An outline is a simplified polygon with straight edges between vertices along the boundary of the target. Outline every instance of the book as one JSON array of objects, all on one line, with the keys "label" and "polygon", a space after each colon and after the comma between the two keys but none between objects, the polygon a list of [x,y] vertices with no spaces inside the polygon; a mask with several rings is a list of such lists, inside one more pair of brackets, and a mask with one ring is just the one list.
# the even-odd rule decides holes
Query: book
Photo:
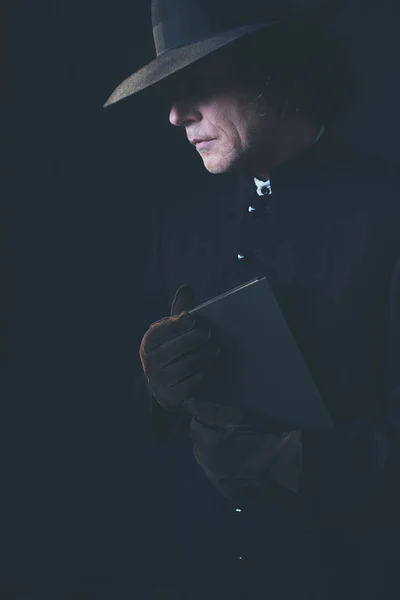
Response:
[{"label": "book", "polygon": [[333,427],[333,422],[269,284],[265,277],[251,280],[220,295],[188,311],[195,316],[205,317],[216,336],[221,349],[213,375],[215,395],[214,401],[224,405],[244,407],[263,418],[287,424],[289,429],[321,429]]}]

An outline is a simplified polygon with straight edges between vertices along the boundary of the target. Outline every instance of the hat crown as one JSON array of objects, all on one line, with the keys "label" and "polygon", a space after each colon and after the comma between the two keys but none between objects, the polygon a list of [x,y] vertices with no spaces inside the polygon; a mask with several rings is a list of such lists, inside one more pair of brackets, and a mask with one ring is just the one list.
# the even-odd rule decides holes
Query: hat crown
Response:
[{"label": "hat crown", "polygon": [[212,7],[210,0],[152,0],[152,16],[153,34],[157,55],[161,54],[165,51],[176,47],[189,45],[195,42],[212,35],[218,31],[219,20],[217,7]]},{"label": "hat crown", "polygon": [[283,23],[289,21],[312,22],[320,23],[325,22],[341,10],[348,0],[302,0],[299,7],[300,0],[151,0],[151,11],[154,41],[157,56],[149,63],[127,78],[118,86],[105,104],[107,106],[160,81],[230,43],[254,32],[274,25],[278,22]]},{"label": "hat crown", "polygon": [[[325,10],[332,4],[332,0],[305,0],[301,3],[297,0],[245,0],[241,2],[230,0],[152,0],[152,16],[153,34],[157,55],[176,47],[186,46],[225,31],[238,27],[274,21],[287,18],[294,17],[315,11]],[[340,4],[339,0],[335,1]]]}]

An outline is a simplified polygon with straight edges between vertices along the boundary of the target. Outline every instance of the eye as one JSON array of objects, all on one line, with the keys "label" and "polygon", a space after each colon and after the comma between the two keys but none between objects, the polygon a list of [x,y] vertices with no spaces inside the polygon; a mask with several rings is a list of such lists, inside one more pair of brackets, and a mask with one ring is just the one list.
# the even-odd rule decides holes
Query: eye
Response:
[{"label": "eye", "polygon": [[186,99],[188,97],[193,86],[191,86],[186,82],[182,80],[172,80],[164,84],[162,91],[162,95],[165,100],[171,103],[182,100]]},{"label": "eye", "polygon": [[171,103],[179,101],[197,100],[206,98],[208,96],[222,92],[230,87],[231,79],[226,74],[220,73],[212,73],[191,71],[191,74],[186,73],[184,78],[182,77],[171,78],[164,86],[163,93],[165,100]]}]

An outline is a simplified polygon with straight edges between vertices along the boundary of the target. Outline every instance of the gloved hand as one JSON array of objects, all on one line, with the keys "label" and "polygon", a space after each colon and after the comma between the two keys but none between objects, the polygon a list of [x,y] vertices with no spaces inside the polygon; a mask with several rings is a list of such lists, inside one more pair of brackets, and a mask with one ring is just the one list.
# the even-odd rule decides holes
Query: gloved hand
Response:
[{"label": "gloved hand", "polygon": [[244,409],[227,405],[212,401],[216,399],[208,385],[211,372],[217,367],[220,349],[209,324],[204,318],[191,315],[188,311],[196,304],[192,287],[184,285],[177,290],[171,308],[171,315],[153,323],[143,337],[139,352],[142,365],[150,389],[158,404],[169,411],[188,412],[192,417],[188,435],[193,442],[196,459],[209,479],[222,494],[231,497],[247,496],[250,489],[259,490],[271,486],[270,479],[273,468],[281,462],[293,463],[275,475],[274,479],[289,488],[295,488],[297,479],[297,456],[299,444],[298,431],[291,434],[284,433],[279,425],[268,423]]},{"label": "gloved hand", "polygon": [[170,316],[161,319],[152,324],[143,337],[139,353],[143,369],[148,381],[149,388],[160,405],[167,410],[181,410],[184,406],[184,402],[193,396],[206,382],[208,376],[219,353],[219,347],[211,333],[211,329],[205,319],[191,315],[188,311],[195,306],[195,299],[193,289],[187,285],[183,285],[177,291],[172,303]]},{"label": "gloved hand", "polygon": [[169,411],[175,412],[184,410],[198,421],[212,427],[225,428],[239,425],[244,432],[280,433],[291,430],[272,420],[267,420],[247,409],[229,406],[229,399],[224,398],[223,404],[214,392],[211,375],[217,373],[220,350],[218,342],[207,320],[203,317],[191,315],[188,311],[195,306],[195,296],[191,286],[183,285],[177,291],[172,303],[170,317],[163,318],[153,323],[142,338],[139,353],[143,369],[147,379],[149,389],[160,406]]},{"label": "gloved hand", "polygon": [[295,431],[279,435],[246,430],[240,426],[229,426],[223,429],[211,428],[204,425],[193,418],[189,430],[189,436],[193,444],[193,449],[196,460],[209,480],[224,497],[241,502],[253,501],[261,493],[261,501],[272,492],[281,494],[282,490],[298,494],[300,473],[302,469],[301,448],[301,431]]}]

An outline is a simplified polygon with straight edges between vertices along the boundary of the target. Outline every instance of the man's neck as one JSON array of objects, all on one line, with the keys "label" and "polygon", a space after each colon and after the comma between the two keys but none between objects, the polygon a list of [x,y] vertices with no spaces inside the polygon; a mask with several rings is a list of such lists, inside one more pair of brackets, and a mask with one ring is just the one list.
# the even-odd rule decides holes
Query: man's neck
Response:
[{"label": "man's neck", "polygon": [[319,127],[316,121],[312,122],[293,118],[283,122],[276,136],[276,142],[273,155],[266,161],[268,164],[253,169],[253,176],[260,180],[265,181],[269,180],[272,171],[277,167],[289,161],[297,155],[313,145],[318,135]]}]

